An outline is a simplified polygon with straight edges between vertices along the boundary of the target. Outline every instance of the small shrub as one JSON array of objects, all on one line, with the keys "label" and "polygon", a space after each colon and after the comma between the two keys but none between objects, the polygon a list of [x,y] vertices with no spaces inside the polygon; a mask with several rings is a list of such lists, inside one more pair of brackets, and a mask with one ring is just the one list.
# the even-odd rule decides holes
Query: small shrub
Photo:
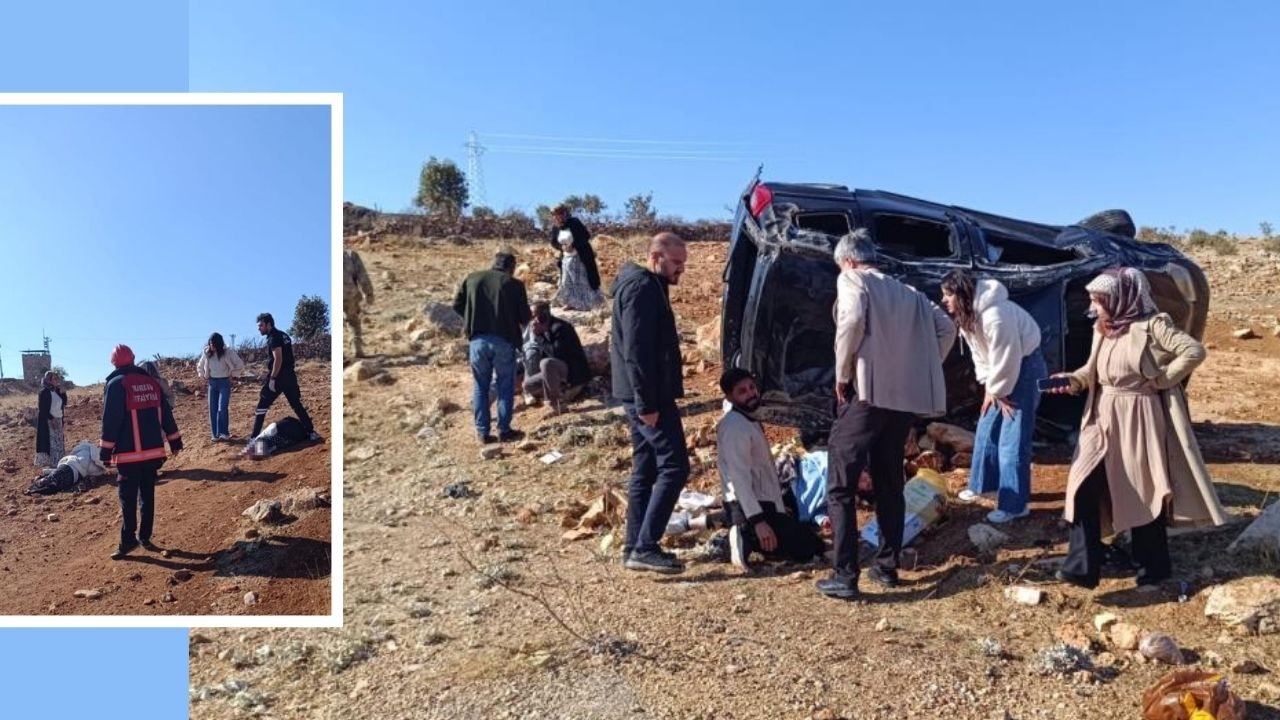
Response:
[{"label": "small shrub", "polygon": [[1211,234],[1201,229],[1194,229],[1187,235],[1186,246],[1193,249],[1209,249],[1220,255],[1234,255],[1238,253],[1237,239],[1220,229],[1217,233]]},{"label": "small shrub", "polygon": [[1181,246],[1186,239],[1182,234],[1177,232],[1175,226],[1168,226],[1164,228],[1157,228],[1145,226],[1138,229],[1136,237],[1140,242],[1155,243],[1164,243],[1175,246]]}]

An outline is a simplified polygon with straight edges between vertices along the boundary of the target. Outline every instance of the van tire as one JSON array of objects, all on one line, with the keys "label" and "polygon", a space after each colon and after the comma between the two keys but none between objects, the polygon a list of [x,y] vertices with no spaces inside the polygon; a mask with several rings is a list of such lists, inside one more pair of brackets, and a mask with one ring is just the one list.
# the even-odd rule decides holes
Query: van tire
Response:
[{"label": "van tire", "polygon": [[1111,209],[1102,211],[1089,216],[1076,224],[1087,228],[1121,235],[1130,238],[1136,238],[1136,228],[1132,219],[1128,212],[1122,209]]}]

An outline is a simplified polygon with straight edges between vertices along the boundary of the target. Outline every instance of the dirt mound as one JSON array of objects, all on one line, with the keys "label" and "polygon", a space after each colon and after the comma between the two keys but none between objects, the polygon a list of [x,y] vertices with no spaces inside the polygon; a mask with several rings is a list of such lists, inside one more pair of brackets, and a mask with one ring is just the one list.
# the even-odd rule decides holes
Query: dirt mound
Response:
[{"label": "dirt mound", "polygon": [[[0,436],[0,580],[7,590],[0,594],[0,614],[32,615],[53,614],[207,615],[214,614],[328,614],[330,602],[331,510],[319,503],[294,502],[288,523],[257,529],[240,517],[243,510],[261,498],[300,498],[331,490],[330,449],[327,443],[308,444],[257,463],[240,456],[241,444],[210,441],[205,383],[195,375],[194,362],[162,359],[160,368],[177,390],[175,413],[186,449],[166,462],[156,492],[156,522],[153,540],[164,552],[135,551],[120,562],[107,558],[118,542],[120,521],[113,474],[81,493],[31,497],[21,494],[37,474],[33,465],[35,430],[30,425],[8,426]],[[82,440],[97,442],[100,430],[102,385],[71,390],[66,413],[67,447]],[[329,363],[306,362],[299,369],[303,400],[322,435],[329,436],[331,411]],[[230,430],[239,437],[249,433],[259,385],[255,379],[233,381]],[[18,415],[36,400],[34,396],[5,398],[0,415]],[[267,417],[269,422],[290,413],[282,398]],[[260,601],[251,607],[243,602],[245,592],[256,592]]]},{"label": "dirt mound", "polygon": [[34,383],[29,383],[21,379],[9,378],[0,378],[0,397],[16,395],[36,394],[40,387]]}]

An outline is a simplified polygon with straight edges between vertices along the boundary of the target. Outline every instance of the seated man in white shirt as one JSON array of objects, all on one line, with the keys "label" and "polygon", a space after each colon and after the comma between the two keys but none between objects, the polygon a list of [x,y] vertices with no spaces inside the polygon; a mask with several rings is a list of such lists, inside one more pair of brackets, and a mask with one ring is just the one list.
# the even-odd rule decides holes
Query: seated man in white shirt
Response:
[{"label": "seated man in white shirt", "polygon": [[767,558],[807,562],[822,554],[825,546],[812,525],[800,523],[785,513],[782,489],[763,429],[751,414],[760,407],[760,397],[756,382],[751,372],[732,367],[721,376],[720,385],[730,406],[717,425],[717,462],[725,496],[725,509],[731,523],[730,536],[731,562],[739,568],[749,569],[749,556],[755,550]]}]

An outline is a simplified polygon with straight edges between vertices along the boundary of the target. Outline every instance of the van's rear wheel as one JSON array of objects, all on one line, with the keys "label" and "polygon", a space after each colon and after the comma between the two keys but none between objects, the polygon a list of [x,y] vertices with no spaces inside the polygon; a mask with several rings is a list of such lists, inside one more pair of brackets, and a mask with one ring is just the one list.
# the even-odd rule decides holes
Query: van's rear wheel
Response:
[{"label": "van's rear wheel", "polygon": [[1128,212],[1122,209],[1112,209],[1095,213],[1076,224],[1080,226],[1096,230],[1113,233],[1132,238],[1136,237],[1136,228],[1132,219]]}]

